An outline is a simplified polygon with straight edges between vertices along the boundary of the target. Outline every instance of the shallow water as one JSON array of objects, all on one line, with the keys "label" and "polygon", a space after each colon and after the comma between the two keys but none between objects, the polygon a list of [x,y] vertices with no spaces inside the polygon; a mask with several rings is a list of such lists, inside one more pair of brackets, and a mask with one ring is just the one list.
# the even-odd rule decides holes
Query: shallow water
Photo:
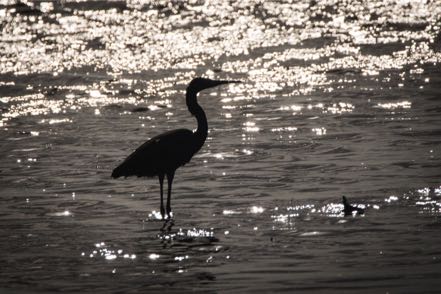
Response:
[{"label": "shallow water", "polygon": [[[1,262],[0,289],[2,293],[66,292],[115,293],[158,292],[234,292],[385,293],[438,293],[441,282],[440,218],[441,208],[441,106],[439,100],[441,80],[440,1],[366,2],[316,1],[239,1],[227,4],[222,1],[193,1],[187,4],[165,1],[92,1],[74,2],[67,0],[60,3],[0,1],[1,40],[0,87],[0,180],[0,252]],[[111,170],[143,141],[164,131],[183,126],[192,129],[197,125],[185,107],[184,90],[194,76],[243,80],[242,84],[229,85],[202,92],[198,97],[208,116],[210,132],[204,147],[175,177],[173,199],[173,222],[159,220],[159,187],[157,179],[110,179]],[[366,209],[365,216],[342,217],[341,195]]]}]

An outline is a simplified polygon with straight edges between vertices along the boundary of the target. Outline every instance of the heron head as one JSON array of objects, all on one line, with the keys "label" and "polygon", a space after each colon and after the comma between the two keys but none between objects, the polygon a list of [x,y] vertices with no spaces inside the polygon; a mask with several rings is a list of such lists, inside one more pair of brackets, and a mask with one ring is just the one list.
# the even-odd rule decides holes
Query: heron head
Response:
[{"label": "heron head", "polygon": [[194,78],[190,83],[188,87],[187,86],[187,91],[191,91],[195,93],[199,92],[205,89],[229,83],[240,83],[240,81],[217,80],[210,80],[212,79],[197,77],[199,78]]}]

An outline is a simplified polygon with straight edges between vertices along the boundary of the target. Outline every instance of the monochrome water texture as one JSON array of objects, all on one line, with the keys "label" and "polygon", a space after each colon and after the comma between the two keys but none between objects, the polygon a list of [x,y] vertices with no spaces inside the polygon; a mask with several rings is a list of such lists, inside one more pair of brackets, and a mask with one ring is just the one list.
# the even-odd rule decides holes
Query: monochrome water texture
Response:
[{"label": "monochrome water texture", "polygon": [[[440,0],[354,1],[338,0],[314,1],[143,1],[24,1],[0,0],[0,258],[0,293],[175,293],[196,292],[421,293],[438,293],[441,285],[441,157],[441,143],[441,4]],[[189,163],[177,171],[173,187],[173,222],[162,222],[159,210],[159,187],[157,178],[111,179],[111,172],[130,152],[155,135],[177,128],[196,129],[196,122],[185,105],[185,88],[192,79],[199,76],[214,79],[243,81],[200,92],[199,102],[207,114],[209,131],[205,144]],[[364,208],[364,215],[343,216],[342,195],[354,206]]]}]

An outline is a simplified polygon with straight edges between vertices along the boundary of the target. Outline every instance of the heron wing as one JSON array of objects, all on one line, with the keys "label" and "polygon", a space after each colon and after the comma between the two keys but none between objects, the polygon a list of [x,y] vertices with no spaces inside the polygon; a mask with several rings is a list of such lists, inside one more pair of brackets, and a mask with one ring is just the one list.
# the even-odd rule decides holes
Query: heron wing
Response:
[{"label": "heron wing", "polygon": [[154,176],[160,174],[165,174],[176,169],[180,166],[186,164],[192,157],[196,151],[192,146],[194,136],[192,131],[185,129],[179,129],[167,132],[152,138],[139,147],[120,164],[112,173],[112,177],[131,176]]}]

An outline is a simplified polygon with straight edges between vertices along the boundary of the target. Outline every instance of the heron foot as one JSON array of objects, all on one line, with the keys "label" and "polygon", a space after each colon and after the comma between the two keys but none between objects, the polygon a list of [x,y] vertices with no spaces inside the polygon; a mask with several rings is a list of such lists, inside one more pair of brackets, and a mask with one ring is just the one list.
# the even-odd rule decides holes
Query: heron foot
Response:
[{"label": "heron foot", "polygon": [[160,209],[161,214],[163,221],[165,218],[164,219],[165,216],[165,210],[163,206],[161,206]]}]

